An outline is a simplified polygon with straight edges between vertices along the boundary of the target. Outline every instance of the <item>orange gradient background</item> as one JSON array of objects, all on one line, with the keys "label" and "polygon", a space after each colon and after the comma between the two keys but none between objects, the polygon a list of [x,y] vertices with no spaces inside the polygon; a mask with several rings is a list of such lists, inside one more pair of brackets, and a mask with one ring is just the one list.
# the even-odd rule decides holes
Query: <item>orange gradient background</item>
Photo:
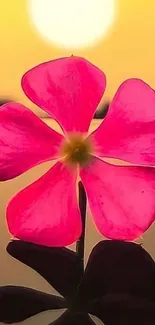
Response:
[{"label": "orange gradient background", "polygon": [[[132,77],[142,78],[155,89],[155,0],[144,1],[140,0],[116,0],[117,4],[116,17],[106,37],[97,44],[91,47],[77,50],[59,48],[45,41],[39,33],[35,30],[28,13],[26,0],[6,0],[0,2],[0,39],[1,43],[0,62],[0,98],[6,98],[21,102],[29,107],[42,117],[46,114],[30,102],[24,95],[20,86],[20,81],[23,74],[30,68],[42,62],[64,56],[77,55],[85,57],[103,70],[107,77],[107,89],[103,100],[111,100],[120,83],[126,79]],[[0,285],[12,284],[23,285],[45,291],[51,292],[50,286],[34,271],[14,260],[5,252],[5,248],[10,239],[5,220],[5,210],[7,202],[15,193],[40,176],[49,168],[50,162],[33,169],[11,181],[0,183],[0,255],[1,259],[0,268]],[[94,244],[103,238],[94,227],[90,218],[88,215],[88,220],[86,236],[86,260]],[[145,248],[149,251],[151,255],[155,258],[155,226],[152,226],[139,241],[143,243]],[[54,312],[39,315],[21,324],[49,324],[58,314]],[[52,127],[52,120],[47,121]],[[98,320],[96,324],[102,324]]]}]

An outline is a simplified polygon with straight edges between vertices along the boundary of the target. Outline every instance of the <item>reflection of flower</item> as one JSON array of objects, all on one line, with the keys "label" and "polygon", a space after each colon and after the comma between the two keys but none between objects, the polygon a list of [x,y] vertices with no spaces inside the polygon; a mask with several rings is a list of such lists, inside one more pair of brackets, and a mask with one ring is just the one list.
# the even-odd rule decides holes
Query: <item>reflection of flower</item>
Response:
[{"label": "reflection of flower", "polygon": [[32,268],[45,278],[65,299],[59,297],[22,287],[0,287],[0,322],[10,323],[23,320],[42,311],[63,308],[69,308],[58,320],[51,324],[64,325],[93,325],[94,323],[87,314],[89,313],[96,316],[103,321],[105,325],[151,325],[155,324],[155,264],[147,252],[139,245],[132,243],[126,243],[119,241],[104,241],[99,243],[93,250],[89,258],[84,275],[81,275],[79,261],[77,255],[72,251],[65,248],[50,248],[20,241],[14,241],[9,244],[7,250],[14,257]]},{"label": "reflection of flower", "polygon": [[115,239],[132,239],[137,237],[147,229],[154,220],[155,208],[155,170],[151,167],[115,166],[104,161],[99,158],[118,158],[139,165],[153,165],[155,161],[155,93],[149,86],[139,79],[131,79],[124,82],[117,91],[105,119],[96,131],[86,138],[87,133],[91,120],[104,92],[106,83],[104,73],[84,59],[72,56],[68,58],[64,58],[41,64],[25,74],[22,80],[22,87],[29,98],[52,116],[60,125],[64,132],[65,136],[59,134],[48,127],[30,111],[19,103],[9,103],[3,106],[0,111],[0,180],[6,180],[17,176],[34,166],[48,160],[59,160],[44,176],[15,196],[9,204],[7,211],[7,220],[10,232],[17,238],[48,246],[65,246],[77,240],[81,233],[81,221],[76,194],[76,182],[79,174],[85,188],[94,220],[100,232],[107,237]]}]

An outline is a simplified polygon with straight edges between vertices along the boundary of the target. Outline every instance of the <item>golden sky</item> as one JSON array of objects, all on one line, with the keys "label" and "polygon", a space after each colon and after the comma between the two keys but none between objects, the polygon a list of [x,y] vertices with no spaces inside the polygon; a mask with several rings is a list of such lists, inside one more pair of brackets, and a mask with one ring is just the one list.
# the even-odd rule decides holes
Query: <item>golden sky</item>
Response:
[{"label": "golden sky", "polygon": [[0,35],[1,45],[0,68],[0,97],[6,97],[23,103],[36,110],[35,106],[27,100],[20,87],[20,81],[21,77],[28,69],[41,62],[63,56],[67,56],[72,54],[83,56],[101,68],[107,74],[107,90],[105,95],[105,99],[111,99],[120,83],[127,78],[134,77],[142,78],[155,89],[155,0],[117,0],[118,5],[116,18],[107,36],[95,46],[83,49],[75,50],[59,48],[45,41],[35,29],[31,23],[27,7],[27,0],[6,0],[0,2]]}]

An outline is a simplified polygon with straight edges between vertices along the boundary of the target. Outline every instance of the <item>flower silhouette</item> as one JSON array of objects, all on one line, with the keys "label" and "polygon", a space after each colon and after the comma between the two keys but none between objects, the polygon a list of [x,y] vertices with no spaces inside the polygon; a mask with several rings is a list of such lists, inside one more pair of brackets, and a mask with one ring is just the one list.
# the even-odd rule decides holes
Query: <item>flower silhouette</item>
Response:
[{"label": "flower silhouette", "polygon": [[[97,130],[88,135],[90,123],[105,90],[106,80],[104,73],[88,61],[82,58],[72,56],[40,64],[26,73],[22,79],[22,86],[25,93],[33,102],[48,113],[59,123],[63,131],[63,136],[46,125],[28,109],[19,103],[9,103],[2,106],[0,110],[0,180],[4,181],[16,177],[36,165],[46,161],[55,161],[54,166],[42,177],[24,189],[13,198],[7,208],[7,221],[10,233],[14,236],[22,240],[48,246],[66,246],[76,241],[81,236],[82,226],[78,205],[76,187],[79,176],[85,188],[94,222],[101,233],[108,238],[115,239],[131,240],[141,235],[151,224],[154,220],[155,212],[155,170],[152,166],[155,162],[155,93],[143,80],[133,79],[126,80],[119,88],[110,106],[106,117]],[[137,166],[116,166],[104,160],[104,158],[119,158]]]},{"label": "flower silhouette", "polygon": [[91,325],[95,324],[92,320],[89,315],[94,315],[103,321],[105,325],[148,325],[153,325],[155,322],[155,263],[147,252],[139,245],[132,243],[117,241],[103,241],[97,244],[90,255],[84,274],[82,275],[78,257],[73,251],[65,248],[53,248],[40,246],[18,240],[9,243],[7,250],[10,255],[35,270],[49,282],[64,298],[44,293],[36,290],[23,287],[13,286],[0,287],[0,322],[9,323],[18,322],[46,310],[69,308],[51,325]]}]

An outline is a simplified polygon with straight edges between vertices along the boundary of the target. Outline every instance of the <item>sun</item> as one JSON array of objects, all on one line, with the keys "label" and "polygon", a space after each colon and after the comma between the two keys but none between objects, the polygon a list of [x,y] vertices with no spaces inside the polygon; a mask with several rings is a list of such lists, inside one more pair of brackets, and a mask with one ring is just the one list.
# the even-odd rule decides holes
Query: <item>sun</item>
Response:
[{"label": "sun", "polygon": [[33,23],[37,29],[40,34],[49,41],[61,47],[72,48],[80,48],[84,47],[91,46],[95,43],[104,38],[108,31],[110,27],[114,21],[116,14],[116,0],[28,0],[28,7],[31,18]]}]

